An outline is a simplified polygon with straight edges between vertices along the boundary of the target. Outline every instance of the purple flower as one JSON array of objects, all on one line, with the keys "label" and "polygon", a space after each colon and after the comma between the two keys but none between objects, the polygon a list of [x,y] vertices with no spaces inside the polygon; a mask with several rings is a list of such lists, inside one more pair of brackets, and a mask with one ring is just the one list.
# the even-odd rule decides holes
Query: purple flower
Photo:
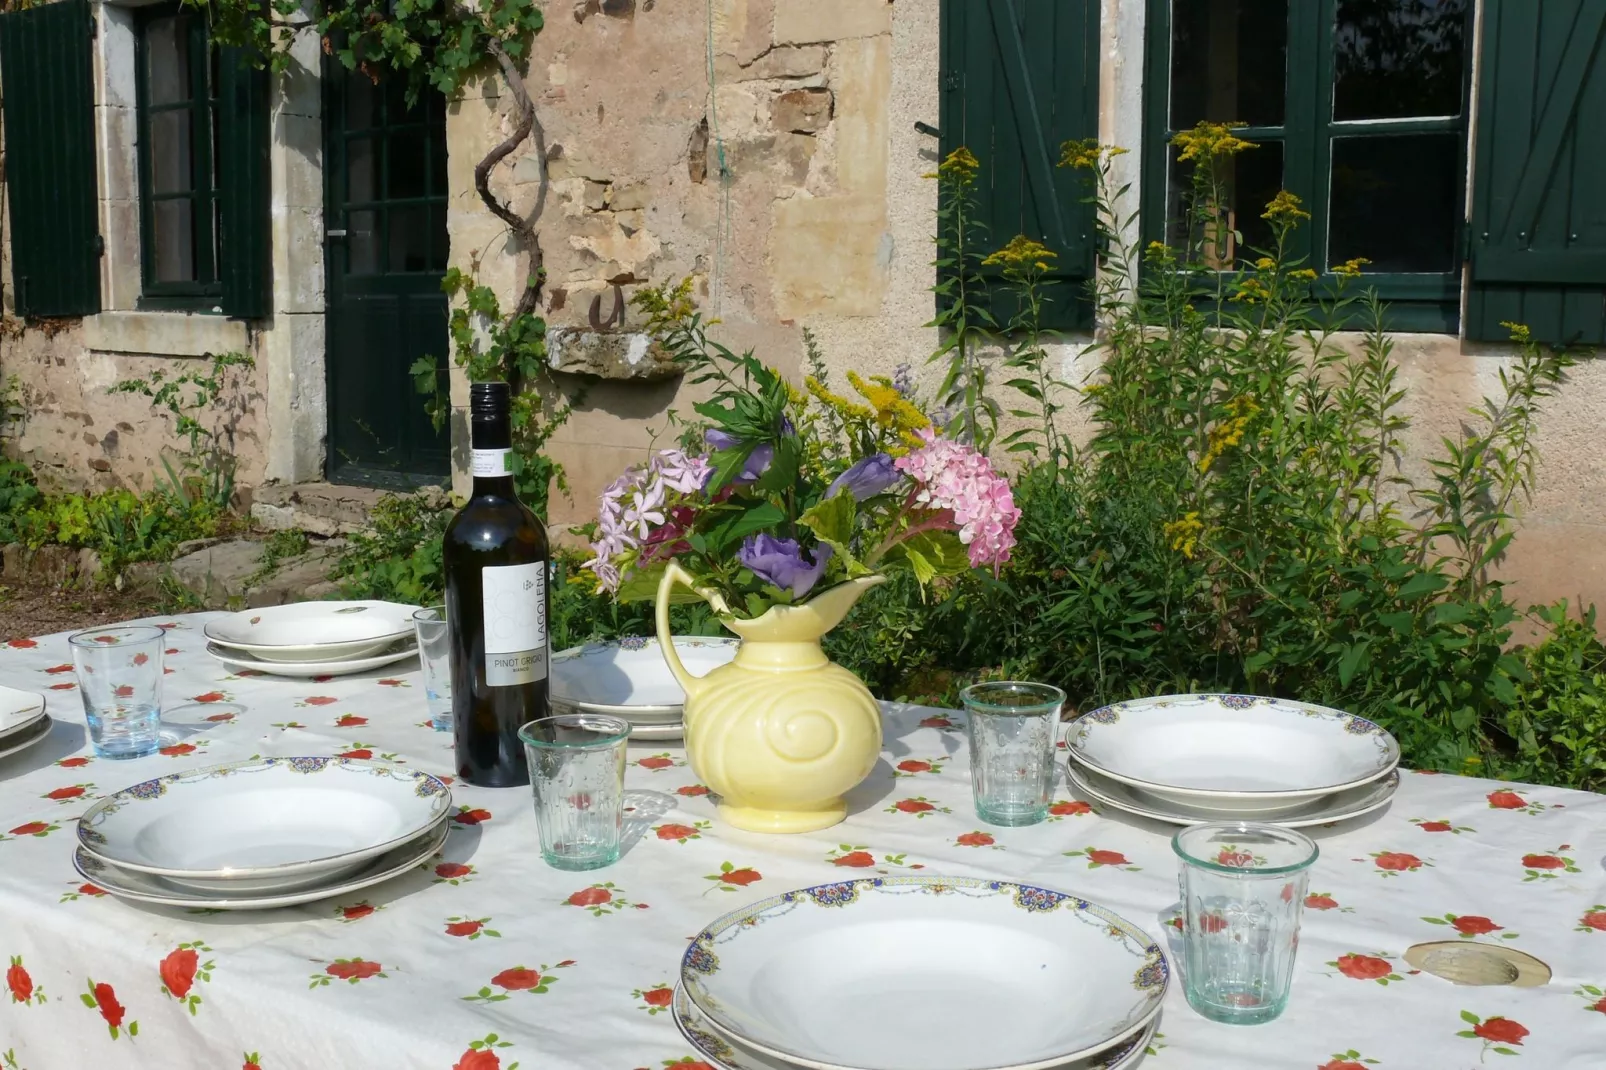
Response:
[{"label": "purple flower", "polygon": [[[773,459],[774,450],[770,444],[760,444],[753,449],[746,460],[740,473],[731,482],[738,485],[752,484],[758,480],[769,467]],[[720,429],[710,428],[705,431],[705,442],[710,449],[716,451],[734,449],[742,446],[742,440]],[[703,483],[706,488],[708,479],[712,479],[712,468]]]},{"label": "purple flower", "polygon": [[737,554],[738,561],[762,580],[778,588],[790,589],[795,599],[802,599],[820,579],[832,554],[831,546],[822,543],[815,548],[813,562],[809,564],[796,539],[778,539],[764,532],[747,537]]},{"label": "purple flower", "polygon": [[865,457],[838,476],[826,490],[824,497],[828,500],[834,497],[845,487],[856,502],[883,493],[902,478],[889,454],[883,452]]}]

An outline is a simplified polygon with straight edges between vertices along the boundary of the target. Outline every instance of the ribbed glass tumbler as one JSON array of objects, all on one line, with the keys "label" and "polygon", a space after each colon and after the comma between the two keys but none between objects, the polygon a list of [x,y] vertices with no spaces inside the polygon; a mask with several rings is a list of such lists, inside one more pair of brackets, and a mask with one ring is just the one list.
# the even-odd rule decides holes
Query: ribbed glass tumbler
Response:
[{"label": "ribbed glass tumbler", "polygon": [[1172,845],[1182,862],[1179,881],[1184,913],[1184,991],[1192,1008],[1210,1020],[1232,1024],[1258,1024],[1276,1019],[1286,1007],[1291,987],[1302,910],[1311,867],[1319,854],[1315,842],[1299,832],[1271,825],[1229,822],[1196,825],[1177,832]]},{"label": "ribbed glass tumbler", "polygon": [[979,819],[990,824],[1002,826],[1031,825],[1046,819],[1054,780],[1056,738],[1066,693],[1054,686],[1028,682],[1002,681],[971,685],[960,693],[967,716],[974,801]]},{"label": "ribbed glass tumbler", "polygon": [[546,717],[526,724],[518,732],[526,750],[543,859],[552,867],[564,870],[592,870],[612,864],[620,855],[626,749],[631,724],[620,718],[587,712]]}]

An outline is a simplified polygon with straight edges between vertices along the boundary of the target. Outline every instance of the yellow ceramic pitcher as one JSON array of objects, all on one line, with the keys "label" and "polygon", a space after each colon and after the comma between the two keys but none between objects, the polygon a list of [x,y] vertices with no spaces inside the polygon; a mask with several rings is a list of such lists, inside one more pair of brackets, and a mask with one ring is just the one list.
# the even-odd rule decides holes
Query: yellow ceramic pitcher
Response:
[{"label": "yellow ceramic pitcher", "polygon": [[[686,693],[684,716],[688,759],[698,778],[721,798],[719,814],[734,827],[756,832],[803,833],[827,828],[846,818],[845,793],[868,777],[881,751],[881,707],[857,676],[826,658],[819,640],[842,620],[863,592],[885,580],[874,575],[839,585],[800,605],[772,607],[754,620],[736,619],[718,592],[696,586],[685,571],[671,561],[658,587],[656,611],[657,635],[667,663]],[[668,614],[673,586],[679,581],[710,603],[726,627],[744,640],[734,660],[698,678],[687,672],[672,643]]]}]

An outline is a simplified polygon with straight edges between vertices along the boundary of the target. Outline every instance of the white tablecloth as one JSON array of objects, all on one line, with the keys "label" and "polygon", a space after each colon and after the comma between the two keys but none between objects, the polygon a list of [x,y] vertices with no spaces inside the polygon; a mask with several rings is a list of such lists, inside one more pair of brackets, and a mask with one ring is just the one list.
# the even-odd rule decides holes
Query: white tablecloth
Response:
[{"label": "white tablecloth", "polygon": [[[449,738],[428,728],[417,666],[321,681],[231,675],[204,654],[200,615],[172,618],[164,705],[169,745],[158,756],[122,763],[90,758],[64,635],[0,644],[0,684],[45,692],[58,726],[50,742],[0,762],[0,949],[9,991],[0,992],[0,1067],[51,1070],[102,1068],[418,1068],[428,1070],[654,1070],[696,1064],[664,1008],[686,939],[720,913],[788,889],[855,876],[915,871],[1006,878],[1076,892],[1161,935],[1161,913],[1176,899],[1176,864],[1165,827],[1093,811],[1062,791],[1051,822],[1023,829],[987,828],[973,814],[961,714],[888,705],[885,761],[856,793],[847,823],[811,837],[764,837],[723,827],[676,745],[633,745],[628,775],[633,839],[618,865],[589,875],[555,872],[540,862],[529,792],[452,786],[461,811],[439,859],[411,874],[345,898],[269,912],[209,914],[132,906],[85,886],[71,868],[75,819],[94,798],[158,774],[256,755],[377,755],[450,775]],[[1606,796],[1437,775],[1406,774],[1393,805],[1376,817],[1321,832],[1291,1003],[1281,1020],[1252,1029],[1214,1024],[1191,1013],[1174,981],[1146,1069],[1433,1070],[1506,1064],[1544,1070],[1606,1068]],[[1543,988],[1463,987],[1409,969],[1401,955],[1413,943],[1459,936],[1527,950],[1551,966],[1555,979]],[[979,1021],[934,1023],[935,1028],[986,1029]],[[1073,996],[1044,990],[1046,1005]]]}]

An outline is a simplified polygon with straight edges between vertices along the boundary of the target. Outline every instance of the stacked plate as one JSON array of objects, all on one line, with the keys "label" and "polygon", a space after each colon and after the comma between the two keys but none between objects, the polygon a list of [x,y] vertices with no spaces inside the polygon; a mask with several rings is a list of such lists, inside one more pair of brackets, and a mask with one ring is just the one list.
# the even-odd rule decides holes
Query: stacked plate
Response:
[{"label": "stacked plate", "polygon": [[1202,694],[1165,696],[1111,705],[1086,714],[1073,721],[1066,736],[1069,780],[1088,797],[1121,811],[1174,824],[1240,819],[1297,827],[1314,826],[1361,816],[1387,805],[1398,785],[1399,743],[1375,723],[1338,710],[1296,701],[1252,696]]},{"label": "stacked plate", "polygon": [[382,667],[416,655],[416,639],[412,616],[420,607],[379,601],[299,603],[244,611],[208,623],[203,630],[209,641],[207,653],[236,672],[244,670],[291,676],[345,675]]},{"label": "stacked plate", "polygon": [[[632,724],[632,740],[676,740],[684,735],[683,714],[684,692],[666,664],[656,638],[633,637],[572,648],[551,656],[551,700],[555,709],[570,709],[622,717]],[[733,660],[740,645],[739,639],[714,637],[677,637],[672,640],[686,671],[698,677]]]},{"label": "stacked plate", "polygon": [[723,916],[695,937],[684,956],[672,1012],[683,1034],[711,1066],[728,1070],[1111,1070],[1137,1062],[1152,1036],[1169,978],[1168,962],[1145,932],[1106,909],[1065,893],[1002,881],[920,876],[857,880],[788,892]]},{"label": "stacked plate", "polygon": [[244,910],[288,906],[353,892],[406,872],[429,859],[445,840],[452,801],[449,789],[433,775],[384,762],[311,756],[307,758],[259,758],[164,776],[131,786],[96,803],[79,821],[75,867],[84,878],[115,896],[172,907]]},{"label": "stacked plate", "polygon": [[20,752],[41,742],[50,735],[53,723],[47,714],[44,699],[37,694],[0,686],[0,757]]}]

